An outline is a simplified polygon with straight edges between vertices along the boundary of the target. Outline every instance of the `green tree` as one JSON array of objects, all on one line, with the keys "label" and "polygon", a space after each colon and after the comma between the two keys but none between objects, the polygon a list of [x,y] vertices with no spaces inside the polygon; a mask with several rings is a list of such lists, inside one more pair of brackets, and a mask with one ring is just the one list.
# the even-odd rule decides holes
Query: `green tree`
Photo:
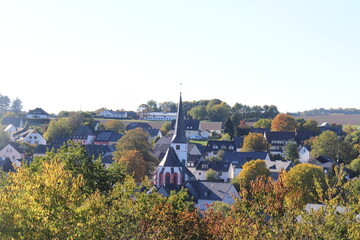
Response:
[{"label": "green tree", "polygon": [[242,147],[241,151],[244,152],[252,152],[250,151],[261,152],[268,151],[269,147],[269,144],[265,138],[261,133],[249,133],[244,139],[243,147]]},{"label": "green tree", "polygon": [[5,113],[9,110],[10,102],[10,98],[8,96],[4,96],[0,94],[0,113]]},{"label": "green tree", "polygon": [[22,101],[18,98],[16,98],[16,99],[12,101],[10,108],[10,112],[11,111],[15,113],[21,113],[23,105],[22,107]]},{"label": "green tree", "polygon": [[272,120],[271,127],[271,131],[295,131],[296,127],[297,129],[297,124],[295,119],[291,116],[286,114],[281,113],[283,114],[279,114]]},{"label": "green tree", "polygon": [[164,122],[160,130],[163,136],[166,136],[171,129],[171,123],[169,122]]},{"label": "green tree", "polygon": [[125,127],[123,123],[119,120],[110,120],[108,121],[104,124],[105,128],[105,129],[115,131],[121,134],[124,134],[125,132]]},{"label": "green tree", "polygon": [[253,127],[256,128],[271,128],[271,124],[272,120],[270,119],[259,119],[258,121],[254,123]]},{"label": "green tree", "polygon": [[318,132],[318,122],[314,120],[309,119],[308,121],[307,119],[302,128],[308,130],[315,132]]},{"label": "green tree", "polygon": [[[223,121],[228,115],[229,117],[230,111],[231,109],[229,105],[228,105],[224,102],[214,105],[211,105],[210,102],[209,103],[206,108],[208,115],[209,119],[212,121]],[[208,107],[209,105],[212,107]]]},{"label": "green tree", "polygon": [[167,102],[164,102],[159,104],[159,110],[163,112],[175,112],[177,111],[177,107],[176,103],[175,103],[171,101]]},{"label": "green tree", "polygon": [[285,152],[285,159],[289,161],[291,161],[296,164],[299,162],[299,153],[297,144],[294,142],[288,142],[285,147],[284,154]]},{"label": "green tree", "polygon": [[227,117],[227,118],[224,124],[224,133],[225,133],[229,134],[231,139],[233,139],[235,132],[234,124],[233,123],[230,117],[231,116]]},{"label": "green tree", "polygon": [[137,150],[142,156],[146,164],[145,169],[146,169],[145,174],[150,177],[158,164],[158,160],[150,154],[152,150],[152,145],[148,141],[148,133],[141,128],[137,128],[132,130],[127,131],[125,135],[117,142],[116,146],[116,150],[114,153],[114,159],[119,160],[127,151],[132,150]]},{"label": "green tree", "polygon": [[208,169],[206,172],[206,180],[209,181],[214,182],[219,181],[220,177],[219,178],[219,173],[216,171],[212,169]]},{"label": "green tree", "polygon": [[245,186],[249,187],[251,182],[255,181],[257,178],[262,176],[266,177],[270,175],[270,172],[266,165],[264,160],[257,159],[259,160],[252,160],[248,162],[247,162],[243,165],[243,169],[239,174],[237,178],[241,186]]},{"label": "green tree", "polygon": [[56,137],[64,137],[62,138],[70,137],[72,130],[68,120],[66,119],[58,119],[56,120],[51,120],[47,129],[45,133],[44,134],[44,138],[49,142],[53,142]]},{"label": "green tree", "polygon": [[360,173],[360,158],[356,158],[358,159],[354,159],[350,164],[349,163],[347,167],[357,175],[359,175]]},{"label": "green tree", "polygon": [[155,112],[159,111],[157,102],[154,100],[149,100],[147,103],[147,105],[149,109],[150,112]]},{"label": "green tree", "polygon": [[290,190],[287,196],[287,202],[291,205],[300,207],[308,203],[319,203],[319,194],[317,191],[317,184],[321,184],[320,185],[324,191],[325,187],[325,176],[322,168],[311,164],[306,163],[302,163],[295,166],[288,172],[285,175],[284,183]]},{"label": "green tree", "polygon": [[311,155],[314,159],[322,155],[325,155],[333,159],[337,159],[339,148],[339,143],[340,139],[338,137],[334,132],[327,130],[329,131],[325,131],[315,138],[312,145]]},{"label": "green tree", "polygon": [[188,111],[188,115],[192,117],[193,119],[198,120],[203,120],[207,118],[207,114],[206,107],[202,105],[198,106],[196,106],[192,108]]}]

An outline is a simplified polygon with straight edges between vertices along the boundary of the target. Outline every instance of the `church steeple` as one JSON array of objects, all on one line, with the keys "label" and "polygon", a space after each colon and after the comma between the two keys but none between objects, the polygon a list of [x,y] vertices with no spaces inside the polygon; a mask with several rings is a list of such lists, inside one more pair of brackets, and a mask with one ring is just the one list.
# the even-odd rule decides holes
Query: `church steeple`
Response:
[{"label": "church steeple", "polygon": [[182,97],[180,92],[180,99],[177,113],[177,117],[175,127],[175,132],[172,141],[172,143],[180,143],[187,144],[187,141],[185,129],[185,118],[183,110],[182,101]]}]

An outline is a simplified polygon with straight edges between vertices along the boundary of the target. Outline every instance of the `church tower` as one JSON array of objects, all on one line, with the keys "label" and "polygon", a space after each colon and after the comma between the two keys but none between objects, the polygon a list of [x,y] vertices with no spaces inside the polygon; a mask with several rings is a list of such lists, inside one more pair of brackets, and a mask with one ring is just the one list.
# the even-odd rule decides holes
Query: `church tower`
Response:
[{"label": "church tower", "polygon": [[180,93],[180,99],[178,107],[177,116],[174,135],[170,146],[174,149],[178,157],[181,162],[185,161],[185,166],[187,166],[188,146],[188,142],[186,137],[185,124],[185,117],[182,104],[182,97]]},{"label": "church tower", "polygon": [[160,163],[158,167],[155,175],[154,184],[159,187],[159,186],[167,184],[182,185],[186,181],[191,179],[195,179],[194,175],[188,170],[187,165],[187,158],[188,144],[186,136],[185,127],[185,118],[182,105],[182,98],[180,94],[180,100],[177,113],[177,117],[175,127],[175,132],[171,144],[164,157]]}]

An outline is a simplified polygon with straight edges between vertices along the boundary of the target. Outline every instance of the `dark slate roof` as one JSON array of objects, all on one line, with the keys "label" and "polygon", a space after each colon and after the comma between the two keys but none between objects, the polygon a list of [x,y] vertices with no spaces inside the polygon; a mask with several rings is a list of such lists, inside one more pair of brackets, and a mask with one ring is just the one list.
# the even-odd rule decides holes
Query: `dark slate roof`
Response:
[{"label": "dark slate roof", "polygon": [[46,152],[54,150],[55,152],[61,147],[58,145],[38,145],[35,150],[34,154],[46,154]]},{"label": "dark slate roof", "polygon": [[149,123],[141,122],[133,122],[129,123],[126,127],[126,130],[131,130],[139,127],[143,129],[152,129],[151,125],[147,124]]},{"label": "dark slate roof", "polygon": [[90,135],[95,135],[93,131],[91,130],[89,126],[83,125],[79,127],[78,127],[75,131],[72,136],[72,138],[80,138],[78,137],[82,138],[86,137]]},{"label": "dark slate roof", "polygon": [[294,139],[295,139],[295,132],[282,132],[274,131],[270,131],[265,133],[266,136],[265,136],[268,142],[271,143],[271,141],[288,141]]},{"label": "dark slate roof", "polygon": [[[184,122],[185,126],[185,130],[187,130],[198,131],[200,126],[200,121],[198,120],[185,120]],[[176,122],[177,121],[173,120],[171,122],[171,129],[174,130],[175,128]]]},{"label": "dark slate roof", "polygon": [[103,159],[101,160],[103,164],[112,164],[113,162],[113,156],[111,155],[107,155],[101,158]]},{"label": "dark slate roof", "polygon": [[19,128],[22,121],[23,125],[25,121],[25,120],[21,118],[13,117],[6,117],[2,119],[2,125],[9,125],[11,124],[17,128]]},{"label": "dark slate roof", "polygon": [[193,196],[196,201],[200,199],[207,200],[218,201],[222,201],[226,196],[233,184],[229,183],[214,182],[200,181],[188,181],[184,184],[187,189],[188,189],[189,193]]},{"label": "dark slate roof", "polygon": [[160,129],[144,129],[144,131],[148,133],[150,137],[154,137],[153,138],[158,136],[158,135],[160,131]]},{"label": "dark slate roof", "polygon": [[251,133],[260,133],[264,134],[266,132],[270,131],[270,128],[257,128],[251,127],[250,130]]},{"label": "dark slate roof", "polygon": [[296,131],[295,138],[298,144],[301,144],[305,142],[303,141],[310,139],[312,137],[316,136],[315,132],[310,130],[300,129],[296,129]]},{"label": "dark slate roof", "polygon": [[50,115],[41,108],[36,108],[33,110],[29,110],[29,114],[44,115]]},{"label": "dark slate roof", "polygon": [[177,117],[175,127],[175,133],[172,140],[172,143],[187,143],[187,141],[185,129],[185,116],[183,110],[182,102],[182,98],[180,94],[180,99],[177,113]]},{"label": "dark slate roof", "polygon": [[[227,141],[213,140],[209,140],[207,143],[208,150],[211,151],[215,149],[216,150],[228,150],[235,151],[235,142],[233,141]],[[229,148],[233,147],[232,148],[232,149]]]},{"label": "dark slate roof", "polygon": [[161,186],[157,189],[158,190],[156,191],[165,197],[169,197],[171,192],[171,191],[175,191],[177,194],[183,187],[182,185],[170,184],[166,184]]},{"label": "dark slate roof", "polygon": [[117,133],[114,131],[108,130],[104,130],[102,131],[98,131],[96,136],[95,141],[109,141],[111,137],[114,133]]},{"label": "dark slate roof", "polygon": [[316,160],[323,164],[324,163],[330,162],[334,162],[335,161],[331,158],[325,155],[322,155],[318,157],[317,156]]},{"label": "dark slate roof", "polygon": [[176,167],[182,167],[182,164],[179,159],[175,151],[172,147],[170,147],[165,155],[165,156],[160,163],[159,166]]},{"label": "dark slate roof", "polygon": [[15,171],[12,161],[11,162],[10,158],[6,158],[4,159],[0,157],[0,169],[1,167],[4,172],[15,172]]},{"label": "dark slate roof", "polygon": [[228,171],[230,166],[230,162],[222,161],[200,161],[197,165],[196,170],[205,170],[205,171],[209,169],[213,169],[215,171],[222,172],[226,172]]},{"label": "dark slate roof", "polygon": [[155,144],[154,149],[154,154],[153,154],[156,158],[161,159],[163,158],[169,147],[171,143],[172,137],[173,136],[164,136],[158,140]]},{"label": "dark slate roof", "polygon": [[93,144],[89,145],[84,145],[86,151],[89,156],[95,156],[93,157],[97,158],[101,155],[103,156],[108,153],[111,153],[115,151],[115,148],[111,146],[107,145],[98,145]]},{"label": "dark slate roof", "polygon": [[225,152],[222,161],[231,162],[235,164],[236,164],[240,163],[240,167],[241,166],[245,163],[252,160],[256,160],[258,159],[265,160],[268,154],[267,152]]},{"label": "dark slate roof", "polygon": [[70,140],[70,138],[62,137],[56,137],[53,141],[53,145],[61,146],[66,143]]},{"label": "dark slate roof", "polygon": [[233,140],[235,144],[235,148],[241,148],[243,146],[244,138],[245,137],[234,137]]}]

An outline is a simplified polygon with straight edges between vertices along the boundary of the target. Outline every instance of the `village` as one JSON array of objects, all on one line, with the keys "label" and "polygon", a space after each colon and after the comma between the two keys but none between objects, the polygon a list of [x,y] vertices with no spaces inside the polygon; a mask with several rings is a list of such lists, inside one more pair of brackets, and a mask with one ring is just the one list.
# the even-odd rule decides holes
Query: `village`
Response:
[{"label": "village", "polygon": [[[199,120],[186,119],[183,108],[182,100],[180,96],[177,112],[148,112],[137,115],[133,112],[105,110],[99,112],[97,118],[85,124],[81,123],[68,137],[56,136],[51,141],[47,141],[39,131],[25,126],[29,121],[59,121],[40,108],[29,111],[25,118],[13,117],[3,117],[4,133],[8,135],[10,142],[0,149],[0,162],[5,172],[13,171],[24,164],[30,164],[37,156],[45,156],[48,151],[56,151],[70,140],[84,146],[87,154],[95,160],[100,158],[103,165],[108,168],[114,161],[114,154],[118,141],[131,130],[140,129],[146,133],[148,140],[152,145],[151,155],[157,160],[158,164],[152,171],[153,187],[152,192],[156,191],[167,197],[173,191],[179,191],[183,188],[187,189],[199,209],[203,211],[211,204],[218,201],[228,204],[234,203],[235,198],[239,198],[239,186],[234,186],[239,175],[243,170],[245,164],[255,160],[263,160],[270,176],[275,182],[283,171],[287,172],[298,164],[308,163],[322,168],[325,173],[332,172],[334,167],[346,162],[350,163],[349,159],[341,159],[339,153],[339,139],[337,148],[336,157],[323,154],[315,156],[311,153],[311,147],[308,143],[310,139],[320,135],[324,132],[331,132],[340,139],[344,134],[341,127],[323,123],[312,130],[296,128],[290,131],[273,131],[269,128],[263,127],[249,127],[247,135],[222,138],[225,134],[224,129],[226,123],[208,124]],[[109,120],[113,121],[128,120],[127,125],[123,131],[104,129],[101,122]],[[246,146],[249,136],[255,136],[265,141],[265,146],[260,149],[256,144],[252,147]],[[153,128],[152,125],[158,126],[160,121],[167,122],[170,127],[166,133],[159,128]],[[345,168],[347,172],[347,178],[357,176],[358,171]],[[217,126],[216,130],[204,127]],[[289,149],[289,145],[293,147],[292,153]],[[26,149],[22,143],[28,144]],[[330,142],[326,144],[334,144]]]}]

